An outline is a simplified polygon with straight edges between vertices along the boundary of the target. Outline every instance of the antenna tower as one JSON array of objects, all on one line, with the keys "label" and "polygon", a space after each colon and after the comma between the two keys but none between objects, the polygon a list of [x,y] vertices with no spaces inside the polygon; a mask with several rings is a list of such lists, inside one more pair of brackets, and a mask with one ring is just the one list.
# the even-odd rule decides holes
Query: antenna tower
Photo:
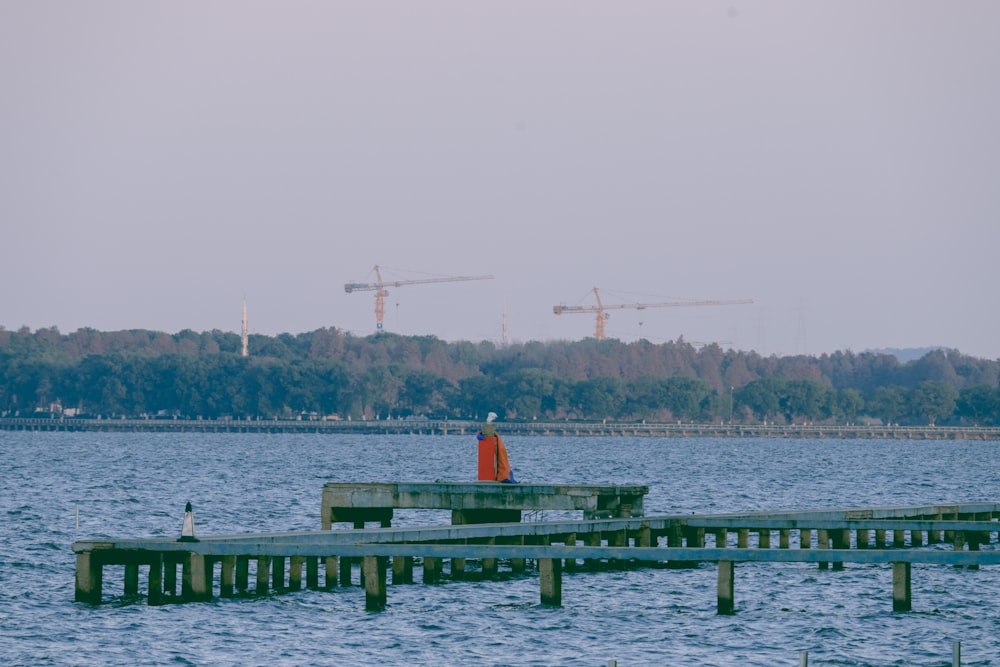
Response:
[{"label": "antenna tower", "polygon": [[502,330],[502,347],[507,347],[508,343],[508,337],[507,314],[507,305],[505,301],[503,307]]},{"label": "antenna tower", "polygon": [[248,322],[246,300],[244,296],[243,306],[242,329],[242,333],[241,337],[242,341],[242,357],[248,357]]}]

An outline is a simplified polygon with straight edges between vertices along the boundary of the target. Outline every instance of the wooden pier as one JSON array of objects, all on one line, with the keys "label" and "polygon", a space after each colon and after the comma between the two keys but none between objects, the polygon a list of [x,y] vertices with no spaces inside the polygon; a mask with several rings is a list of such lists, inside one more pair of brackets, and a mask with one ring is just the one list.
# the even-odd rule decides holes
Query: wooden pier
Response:
[{"label": "wooden pier", "polygon": [[[365,609],[380,610],[387,604],[387,579],[391,563],[392,584],[414,584],[414,563],[422,564],[422,584],[435,584],[447,576],[453,579],[471,579],[466,560],[481,561],[479,577],[492,578],[504,561],[513,572],[528,572],[527,561],[536,560],[541,604],[561,606],[563,573],[640,564],[683,569],[702,563],[717,563],[717,604],[720,615],[736,612],[736,563],[813,563],[836,570],[848,563],[892,566],[892,609],[906,612],[912,608],[912,564],[975,567],[999,564],[1000,501],[941,505],[714,515],[642,516],[525,523],[468,523],[444,526],[328,530],[199,537],[187,542],[159,538],[79,541],[72,545],[76,556],[76,600],[100,604],[103,594],[103,573],[105,566],[125,566],[124,595],[140,593],[140,568],[148,568],[145,592],[149,604],[196,601],[247,594],[263,595],[301,589],[326,589],[358,583],[365,589]],[[334,506],[324,488],[324,511],[333,519]],[[356,558],[361,564],[356,570],[350,565]]]}]

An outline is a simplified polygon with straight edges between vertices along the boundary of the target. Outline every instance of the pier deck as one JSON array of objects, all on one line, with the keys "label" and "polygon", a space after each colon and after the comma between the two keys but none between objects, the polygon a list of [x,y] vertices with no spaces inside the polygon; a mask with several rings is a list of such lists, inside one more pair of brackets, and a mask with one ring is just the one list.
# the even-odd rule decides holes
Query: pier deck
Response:
[{"label": "pier deck", "polygon": [[452,524],[519,522],[523,511],[564,510],[582,510],[584,518],[643,516],[643,497],[648,494],[648,486],[506,484],[495,482],[444,482],[422,483],[385,482],[381,483],[328,483],[323,486],[321,516],[323,529],[330,529],[333,523],[348,522],[361,529],[366,522],[378,522],[384,527],[390,526],[394,509],[434,509],[452,511]]}]

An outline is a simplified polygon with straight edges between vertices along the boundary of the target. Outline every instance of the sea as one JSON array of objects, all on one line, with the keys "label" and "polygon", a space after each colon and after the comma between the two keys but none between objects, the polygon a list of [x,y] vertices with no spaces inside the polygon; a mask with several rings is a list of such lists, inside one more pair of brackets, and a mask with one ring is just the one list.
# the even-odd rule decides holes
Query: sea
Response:
[{"label": "sea", "polygon": [[[123,596],[123,567],[105,567],[103,603],[96,605],[74,602],[74,540],[180,535],[186,502],[193,503],[196,535],[319,529],[321,490],[325,482],[468,481],[476,479],[476,440],[470,437],[420,435],[60,433],[0,432],[0,516],[0,665],[490,665],[726,665],[865,665],[952,665],[956,641],[960,643],[962,665],[1000,665],[1000,567],[912,566],[912,613],[893,613],[891,566],[848,564],[843,571],[821,570],[814,564],[737,564],[734,616],[716,614],[717,567],[709,563],[689,570],[650,568],[564,573],[561,607],[540,606],[537,573],[504,573],[494,581],[445,581],[439,585],[389,586],[386,610],[366,613],[360,586],[149,607],[143,595]],[[589,437],[507,437],[506,443],[517,480],[535,484],[648,484],[645,515],[851,508],[1000,500],[1000,442]],[[448,522],[436,511],[397,511],[394,526]]]}]

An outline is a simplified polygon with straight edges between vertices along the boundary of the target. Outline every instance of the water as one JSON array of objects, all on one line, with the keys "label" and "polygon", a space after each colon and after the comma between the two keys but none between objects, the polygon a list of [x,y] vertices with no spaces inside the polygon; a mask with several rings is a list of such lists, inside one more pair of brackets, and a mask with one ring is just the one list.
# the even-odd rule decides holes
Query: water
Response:
[{"label": "water", "polygon": [[[197,534],[318,529],[321,486],[327,481],[458,481],[475,479],[475,440],[456,436],[340,436],[328,435],[27,433],[0,432],[0,451],[6,470],[0,485],[0,663],[7,665],[604,665],[615,659],[618,665],[798,665],[799,651],[808,650],[811,665],[951,665],[953,640],[962,641],[962,665],[1000,665],[1000,567],[974,571],[936,566],[913,566],[913,613],[891,612],[891,570],[886,566],[848,565],[844,572],[824,571],[807,564],[737,564],[735,617],[716,615],[716,566],[686,570],[651,569],[564,575],[562,608],[540,607],[537,577],[508,575],[497,581],[389,587],[387,611],[366,614],[360,587],[157,607],[122,597],[123,567],[105,568],[104,605],[74,603],[74,539],[180,534],[185,501],[194,503]],[[509,437],[507,444],[517,478],[530,483],[648,484],[646,514],[858,507],[998,500],[999,444],[990,442],[823,441]],[[395,526],[443,520],[436,512],[398,512]]]}]

